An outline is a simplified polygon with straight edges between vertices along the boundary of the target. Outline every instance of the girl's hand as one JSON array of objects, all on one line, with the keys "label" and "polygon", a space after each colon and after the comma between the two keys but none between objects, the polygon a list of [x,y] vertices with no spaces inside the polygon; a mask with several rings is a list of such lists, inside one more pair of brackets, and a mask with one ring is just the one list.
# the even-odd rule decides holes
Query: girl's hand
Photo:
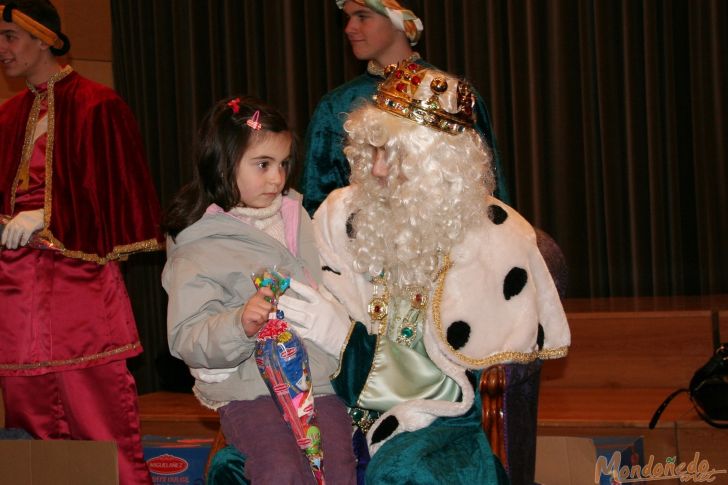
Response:
[{"label": "girl's hand", "polygon": [[251,337],[254,335],[266,324],[273,309],[273,305],[271,301],[274,295],[270,288],[266,287],[261,287],[247,302],[244,306],[241,321],[246,336]]}]

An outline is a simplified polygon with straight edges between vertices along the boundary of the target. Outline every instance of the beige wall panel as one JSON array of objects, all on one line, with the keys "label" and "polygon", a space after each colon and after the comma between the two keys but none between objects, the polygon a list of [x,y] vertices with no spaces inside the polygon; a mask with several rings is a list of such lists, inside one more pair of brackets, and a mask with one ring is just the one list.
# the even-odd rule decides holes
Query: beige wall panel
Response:
[{"label": "beige wall panel", "polygon": [[112,61],[110,2],[102,0],[63,0],[55,3],[61,14],[64,33],[70,38],[72,47],[70,53],[72,61],[79,60]]},{"label": "beige wall panel", "polygon": [[72,59],[71,64],[78,73],[90,79],[110,87],[113,88],[113,75],[111,62],[99,61],[91,61]]}]

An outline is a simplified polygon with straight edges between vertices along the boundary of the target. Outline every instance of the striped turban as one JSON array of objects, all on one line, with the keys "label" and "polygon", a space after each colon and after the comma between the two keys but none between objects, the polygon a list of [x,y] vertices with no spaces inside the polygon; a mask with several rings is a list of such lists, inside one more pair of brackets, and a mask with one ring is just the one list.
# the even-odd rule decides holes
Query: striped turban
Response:
[{"label": "striped turban", "polygon": [[404,8],[395,0],[336,0],[337,6],[342,10],[346,1],[353,1],[361,5],[369,8],[380,14],[389,18],[396,28],[404,32],[409,41],[412,46],[416,45],[420,38],[423,29],[423,25],[420,19],[410,10]]},{"label": "striped turban", "polygon": [[50,46],[50,50],[54,56],[58,56],[63,55],[68,52],[70,45],[68,38],[62,32],[55,32],[45,25],[39,22],[23,12],[12,2],[9,2],[4,5],[0,5],[0,17],[4,21],[10,23],[14,23],[19,27],[46,44]]}]

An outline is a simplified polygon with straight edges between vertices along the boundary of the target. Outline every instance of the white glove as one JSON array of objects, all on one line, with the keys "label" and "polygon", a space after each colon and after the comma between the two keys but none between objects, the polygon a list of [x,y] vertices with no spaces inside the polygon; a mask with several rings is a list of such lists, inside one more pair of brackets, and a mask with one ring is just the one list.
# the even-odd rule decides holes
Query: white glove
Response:
[{"label": "white glove", "polygon": [[206,383],[218,383],[225,380],[235,373],[237,367],[232,368],[219,368],[215,369],[201,368],[190,368],[190,372],[193,377]]},{"label": "white glove", "polygon": [[44,223],[44,209],[36,209],[38,210],[26,211],[21,212],[9,221],[2,232],[2,237],[0,241],[2,245],[9,249],[15,249],[21,246],[25,246],[28,242],[34,232],[42,228]]},{"label": "white glove", "polygon": [[292,279],[289,287],[304,299],[299,299],[286,295],[281,296],[277,307],[284,311],[284,317],[302,338],[309,340],[317,344],[321,349],[334,356],[338,357],[348,335],[351,322],[347,311],[341,304],[311,287]]}]

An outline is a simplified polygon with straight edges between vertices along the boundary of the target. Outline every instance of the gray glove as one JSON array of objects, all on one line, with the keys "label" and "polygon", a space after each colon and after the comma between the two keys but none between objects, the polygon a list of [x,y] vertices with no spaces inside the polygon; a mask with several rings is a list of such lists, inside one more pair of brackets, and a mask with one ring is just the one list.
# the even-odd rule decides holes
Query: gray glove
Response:
[{"label": "gray glove", "polygon": [[28,242],[34,232],[42,228],[44,223],[44,209],[36,209],[38,210],[25,211],[21,212],[9,221],[2,232],[0,243],[8,249],[15,249],[21,246],[25,246]]},{"label": "gray glove", "polygon": [[338,357],[349,333],[351,321],[345,308],[330,295],[326,295],[307,285],[291,279],[290,288],[301,296],[301,300],[287,295],[280,296],[278,308],[284,311],[285,318],[301,337],[315,343],[323,350],[331,355]]}]

